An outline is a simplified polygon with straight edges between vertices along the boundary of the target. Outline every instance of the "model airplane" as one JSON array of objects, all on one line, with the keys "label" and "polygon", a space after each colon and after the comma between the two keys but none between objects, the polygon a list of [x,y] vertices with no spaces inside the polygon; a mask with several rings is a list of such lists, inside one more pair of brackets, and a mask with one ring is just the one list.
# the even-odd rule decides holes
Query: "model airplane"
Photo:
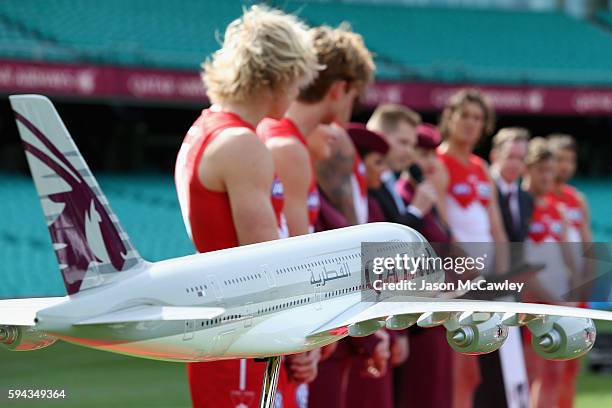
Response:
[{"label": "model airplane", "polygon": [[[45,96],[19,95],[10,98],[67,292],[65,297],[0,300],[0,348],[17,351],[45,348],[58,340],[106,351],[150,359],[189,362],[241,358],[271,358],[267,388],[275,386],[274,374],[278,367],[278,356],[306,351],[332,343],[346,336],[366,336],[383,327],[393,330],[404,329],[414,324],[426,327],[445,325],[449,344],[459,352],[478,354],[499,349],[507,336],[506,326],[527,326],[533,334],[532,344],[541,356],[552,359],[568,359],[581,356],[593,347],[595,331],[592,319],[612,320],[612,312],[549,305],[506,302],[467,301],[414,298],[403,301],[382,300],[362,278],[361,242],[414,242],[429,246],[422,236],[408,227],[387,223],[376,223],[150,263],[140,257],[118,220],[52,104]],[[433,282],[444,279],[443,271],[434,271],[414,278]]]}]

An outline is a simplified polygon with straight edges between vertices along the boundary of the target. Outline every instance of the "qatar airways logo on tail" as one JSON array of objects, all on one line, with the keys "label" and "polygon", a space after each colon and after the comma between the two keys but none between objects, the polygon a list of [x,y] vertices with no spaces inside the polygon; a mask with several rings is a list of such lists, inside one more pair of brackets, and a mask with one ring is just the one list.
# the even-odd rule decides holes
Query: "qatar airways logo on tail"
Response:
[{"label": "qatar airways logo on tail", "polygon": [[[112,260],[107,250],[104,240],[103,233],[101,228],[102,218],[100,214],[96,209],[93,199],[90,203],[90,207],[85,214],[85,235],[90,248],[94,254],[102,263],[111,264]],[[126,258],[126,253],[120,252],[121,257],[125,260]]]},{"label": "qatar airways logo on tail", "polygon": [[[28,160],[47,218],[52,220],[48,222],[48,227],[69,295],[78,292],[85,274],[92,264],[110,264],[117,271],[121,271],[125,264],[128,251],[111,218],[95,193],[81,174],[59,149],[55,143],[30,121],[19,113],[14,112],[18,123],[27,129],[27,132],[21,132],[24,146]],[[64,136],[60,133],[53,136],[57,138]]]}]

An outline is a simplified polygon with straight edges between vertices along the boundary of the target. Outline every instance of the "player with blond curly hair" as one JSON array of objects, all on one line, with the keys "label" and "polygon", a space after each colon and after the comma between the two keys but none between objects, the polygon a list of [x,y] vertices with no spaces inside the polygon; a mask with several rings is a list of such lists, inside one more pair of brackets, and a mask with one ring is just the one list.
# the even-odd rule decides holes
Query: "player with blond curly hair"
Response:
[{"label": "player with blond curly hair", "polygon": [[[188,131],[178,155],[175,170],[175,182],[185,224],[190,237],[199,253],[276,239],[282,234],[282,200],[273,203],[271,197],[282,198],[282,186],[274,173],[274,164],[271,154],[256,135],[255,128],[263,117],[281,118],[302,87],[310,83],[320,68],[311,46],[306,27],[294,16],[260,6],[252,6],[239,18],[228,25],[221,48],[204,63],[202,77],[212,106],[204,110]],[[229,360],[209,363],[190,363],[187,368],[193,406],[221,408],[239,405],[250,406],[258,400],[264,372],[264,364],[246,360]]]}]

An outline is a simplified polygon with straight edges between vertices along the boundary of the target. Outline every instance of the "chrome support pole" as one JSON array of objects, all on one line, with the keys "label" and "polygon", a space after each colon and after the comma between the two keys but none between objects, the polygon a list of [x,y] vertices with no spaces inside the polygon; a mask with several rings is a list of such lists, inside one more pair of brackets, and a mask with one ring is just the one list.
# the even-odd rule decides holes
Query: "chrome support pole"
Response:
[{"label": "chrome support pole", "polygon": [[259,404],[259,408],[274,408],[274,404],[275,400],[280,368],[281,360],[281,356],[276,356],[267,358],[265,371],[262,386],[262,390]]}]

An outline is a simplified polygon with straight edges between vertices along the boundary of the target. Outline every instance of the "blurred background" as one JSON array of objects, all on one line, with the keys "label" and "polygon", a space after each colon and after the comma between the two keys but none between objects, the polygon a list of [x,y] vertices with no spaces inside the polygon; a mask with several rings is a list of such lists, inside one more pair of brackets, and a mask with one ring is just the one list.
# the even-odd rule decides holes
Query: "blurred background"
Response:
[{"label": "blurred background", "polygon": [[[145,258],[154,261],[195,252],[183,227],[172,177],[175,156],[186,130],[208,102],[198,74],[200,63],[218,47],[224,26],[240,15],[242,7],[255,2],[199,0],[3,0],[0,9],[0,298],[63,295],[64,289],[7,98],[12,93],[40,93],[50,96],[131,238]],[[377,104],[384,102],[403,103],[422,114],[425,121],[435,123],[448,95],[461,86],[481,87],[493,102],[498,116],[497,127],[524,126],[538,136],[560,131],[577,137],[579,148],[579,170],[575,183],[586,195],[590,203],[595,241],[612,241],[612,220],[609,215],[612,191],[612,0],[314,0],[310,1],[266,1],[270,5],[298,15],[311,26],[349,22],[376,55],[377,77],[355,112],[354,120],[366,120]],[[184,366],[178,364],[147,362],[58,344],[47,350],[25,354],[0,352],[0,389],[28,385],[65,387],[71,397],[57,406],[107,406],[113,403],[137,406],[189,406]],[[612,406],[612,377],[583,370],[579,385],[578,407]],[[484,140],[478,152],[486,158],[490,140]]]}]

